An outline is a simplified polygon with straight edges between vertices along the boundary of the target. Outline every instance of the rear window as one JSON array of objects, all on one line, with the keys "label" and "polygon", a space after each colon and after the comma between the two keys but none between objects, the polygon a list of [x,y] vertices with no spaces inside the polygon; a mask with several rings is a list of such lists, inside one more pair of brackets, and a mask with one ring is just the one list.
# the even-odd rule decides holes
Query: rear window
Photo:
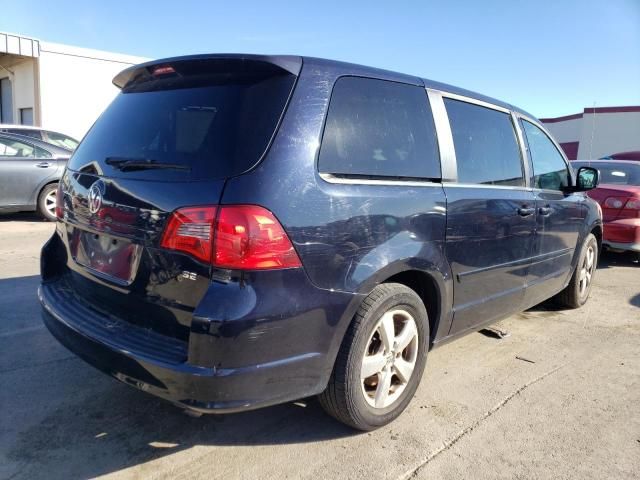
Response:
[{"label": "rear window", "polygon": [[[185,180],[220,179],[240,174],[254,166],[266,150],[279,122],[294,84],[295,76],[274,65],[258,62],[225,61],[203,64],[176,65],[156,78],[152,72],[131,80],[97,121],[78,147],[69,163],[69,169],[116,177],[131,178]],[[187,168],[159,170],[136,169],[122,170],[107,163],[107,159],[142,161],[179,165]]]},{"label": "rear window", "polygon": [[425,89],[420,87],[387,81],[355,77],[341,77],[335,84],[330,103],[319,157],[318,166],[320,172],[346,176],[418,178],[439,179],[441,175],[436,135],[428,98]]}]

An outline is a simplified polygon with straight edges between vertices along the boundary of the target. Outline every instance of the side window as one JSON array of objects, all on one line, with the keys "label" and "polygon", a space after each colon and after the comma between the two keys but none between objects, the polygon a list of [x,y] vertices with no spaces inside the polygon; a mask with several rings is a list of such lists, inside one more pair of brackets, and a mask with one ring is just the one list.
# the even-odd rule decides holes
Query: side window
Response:
[{"label": "side window", "polygon": [[394,82],[356,77],[342,77],[336,81],[331,98],[319,156],[319,172],[324,173],[381,177],[401,177],[439,179],[441,175],[436,135],[431,111],[426,92],[423,88]]},{"label": "side window", "polygon": [[35,149],[28,144],[17,141],[12,139],[0,138],[0,156],[5,157],[23,157],[30,158],[34,157],[34,153]]},{"label": "side window", "polygon": [[535,125],[523,119],[522,122],[526,137],[533,166],[534,184],[535,188],[554,190],[559,190],[569,185],[569,172],[566,164],[563,158],[553,143],[543,131]]},{"label": "side window", "polygon": [[521,152],[517,140],[516,135],[510,115],[496,110],[461,101],[443,98],[449,119],[452,132],[457,163],[458,175],[458,181],[462,183],[483,184],[506,186],[524,186]]},{"label": "side window", "polygon": [[51,153],[39,147],[35,147],[35,157],[38,158],[52,158],[52,157]]}]

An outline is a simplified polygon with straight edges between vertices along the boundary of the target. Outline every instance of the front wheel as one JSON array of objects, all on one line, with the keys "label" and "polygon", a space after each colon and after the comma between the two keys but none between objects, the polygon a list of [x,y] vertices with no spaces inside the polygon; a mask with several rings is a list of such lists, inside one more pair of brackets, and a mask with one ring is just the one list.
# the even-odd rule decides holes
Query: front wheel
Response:
[{"label": "front wheel", "polygon": [[328,413],[343,423],[360,430],[371,430],[389,423],[402,413],[412,398],[418,386],[425,366],[429,335],[429,325],[426,309],[419,296],[412,290],[401,284],[379,284],[362,303],[344,338],[327,388],[319,397],[320,403]]},{"label": "front wheel", "polygon": [[54,183],[45,186],[38,197],[38,212],[46,221],[55,221],[56,217],[57,189],[58,185]]},{"label": "front wheel", "polygon": [[578,308],[585,304],[589,296],[591,289],[597,266],[598,256],[598,245],[594,234],[588,234],[583,243],[575,271],[567,287],[557,295],[556,299],[562,306],[570,308]]}]

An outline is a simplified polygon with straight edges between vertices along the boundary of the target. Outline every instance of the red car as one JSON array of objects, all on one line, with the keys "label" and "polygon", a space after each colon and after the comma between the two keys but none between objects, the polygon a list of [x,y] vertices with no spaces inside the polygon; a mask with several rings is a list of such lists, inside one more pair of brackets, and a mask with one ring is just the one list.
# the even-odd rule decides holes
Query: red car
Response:
[{"label": "red car", "polygon": [[601,158],[601,159],[606,160],[627,160],[640,161],[640,151],[630,151],[628,152],[621,152],[612,154]]},{"label": "red car", "polygon": [[599,203],[602,209],[604,226],[603,244],[612,250],[636,252],[640,261],[640,161],[622,160],[602,160],[588,161],[580,160],[571,162],[572,166],[576,169],[582,166],[591,166],[599,169],[600,177],[598,187],[588,192],[588,195]]}]

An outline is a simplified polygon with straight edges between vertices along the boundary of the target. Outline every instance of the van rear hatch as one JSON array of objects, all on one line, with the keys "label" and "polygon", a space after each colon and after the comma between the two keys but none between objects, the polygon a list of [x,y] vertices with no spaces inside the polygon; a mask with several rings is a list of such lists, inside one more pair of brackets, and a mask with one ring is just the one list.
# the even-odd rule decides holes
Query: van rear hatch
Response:
[{"label": "van rear hatch", "polygon": [[[96,122],[70,159],[61,184],[62,199],[57,230],[67,253],[66,273],[63,280],[90,307],[169,336],[187,340],[193,311],[206,291],[212,275],[211,263],[185,253],[161,248],[162,235],[172,212],[181,207],[219,204],[226,178],[241,174],[255,166],[265,154],[281,120],[301,66],[300,58],[220,55],[184,57],[145,64],[127,69],[113,80],[122,91]],[[209,235],[210,231],[194,229],[193,235]]]}]

